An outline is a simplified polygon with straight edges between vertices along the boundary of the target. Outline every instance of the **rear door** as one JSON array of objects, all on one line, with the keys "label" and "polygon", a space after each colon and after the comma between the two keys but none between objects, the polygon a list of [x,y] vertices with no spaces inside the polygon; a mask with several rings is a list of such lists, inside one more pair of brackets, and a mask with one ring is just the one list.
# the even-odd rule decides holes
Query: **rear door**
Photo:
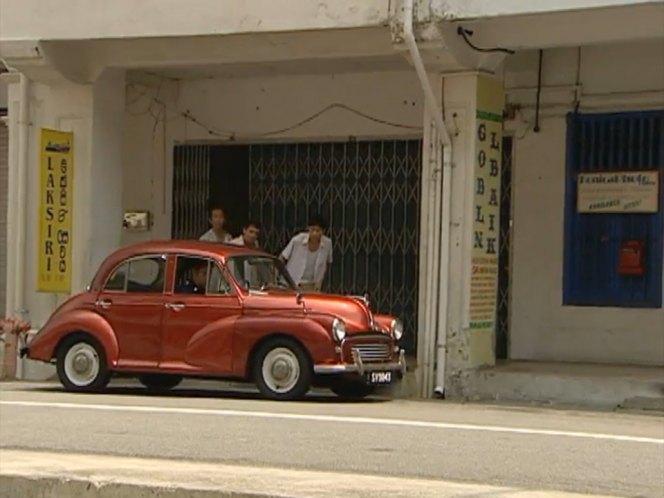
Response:
[{"label": "rear door", "polygon": [[98,313],[108,321],[116,334],[119,346],[119,367],[132,370],[153,369],[158,367],[161,348],[161,328],[164,311],[165,298],[164,294],[167,269],[167,256],[160,254],[150,254],[132,258],[124,262],[115,269],[97,297],[96,306]]}]

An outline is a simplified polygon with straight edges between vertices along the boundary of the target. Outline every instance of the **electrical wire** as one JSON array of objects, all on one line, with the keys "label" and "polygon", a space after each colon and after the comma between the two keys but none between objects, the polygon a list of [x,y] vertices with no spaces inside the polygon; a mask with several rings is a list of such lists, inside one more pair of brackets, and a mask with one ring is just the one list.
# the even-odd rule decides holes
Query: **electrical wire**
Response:
[{"label": "electrical wire", "polygon": [[[315,120],[326,113],[334,109],[341,109],[373,122],[387,126],[403,129],[422,131],[423,127],[403,124],[376,117],[342,103],[333,103],[328,105],[311,115],[286,127],[255,134],[242,134],[235,131],[219,129],[208,125],[202,122],[197,118],[188,110],[183,110],[170,106],[159,97],[152,97],[150,106],[144,111],[138,114],[129,112],[130,115],[135,116],[150,113],[154,119],[151,105],[155,103],[205,130],[209,135],[232,140],[243,140],[258,139],[282,134],[299,128]],[[133,84],[129,86],[137,87],[138,85]]]},{"label": "electrical wire", "polygon": [[467,44],[469,46],[473,49],[478,52],[487,53],[505,53],[511,55],[515,53],[515,51],[510,49],[502,48],[498,47],[494,48],[485,48],[479,47],[472,43],[469,37],[473,35],[474,32],[472,30],[466,29],[461,26],[457,27],[457,34],[461,36]]}]

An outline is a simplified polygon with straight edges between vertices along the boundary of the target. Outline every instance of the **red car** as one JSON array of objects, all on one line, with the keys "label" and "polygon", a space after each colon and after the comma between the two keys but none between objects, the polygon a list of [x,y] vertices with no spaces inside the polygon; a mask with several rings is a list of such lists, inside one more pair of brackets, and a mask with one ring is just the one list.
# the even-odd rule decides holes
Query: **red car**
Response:
[{"label": "red car", "polygon": [[406,370],[404,351],[397,345],[404,331],[401,320],[372,312],[363,297],[300,293],[279,259],[262,252],[241,247],[208,242],[169,241],[143,243],[118,250],[104,261],[87,290],[71,298],[57,309],[39,332],[21,352],[30,359],[55,363],[60,380],[66,389],[75,391],[104,389],[113,374],[134,375],[149,389],[172,389],[185,377],[252,380],[264,396],[274,399],[295,399],[303,397],[312,386],[329,388],[339,396],[361,398],[370,394],[376,386],[398,381]]}]

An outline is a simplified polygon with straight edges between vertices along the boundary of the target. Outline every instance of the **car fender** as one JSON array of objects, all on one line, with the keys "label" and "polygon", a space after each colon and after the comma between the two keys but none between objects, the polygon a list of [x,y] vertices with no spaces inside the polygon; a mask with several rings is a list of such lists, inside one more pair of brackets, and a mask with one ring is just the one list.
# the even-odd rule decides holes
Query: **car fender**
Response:
[{"label": "car fender", "polygon": [[186,363],[204,370],[219,372],[229,372],[232,370],[233,342],[235,324],[239,317],[238,315],[221,318],[208,324],[194,334],[190,339],[186,347],[184,358]]},{"label": "car fender", "polygon": [[305,349],[314,364],[328,361],[332,361],[336,358],[335,345],[330,332],[318,321],[308,318],[287,316],[261,315],[254,316],[244,315],[235,322],[233,349],[233,374],[245,378],[249,373],[247,369],[249,364],[250,356],[260,342],[274,336],[289,337],[300,343]]},{"label": "car fender", "polygon": [[111,326],[100,314],[87,310],[75,310],[56,317],[45,325],[28,345],[29,351],[28,358],[47,362],[51,361],[57,352],[57,348],[64,338],[73,333],[83,333],[88,334],[96,339],[104,349],[108,366],[113,369],[117,364],[119,353],[119,348],[117,338]]}]

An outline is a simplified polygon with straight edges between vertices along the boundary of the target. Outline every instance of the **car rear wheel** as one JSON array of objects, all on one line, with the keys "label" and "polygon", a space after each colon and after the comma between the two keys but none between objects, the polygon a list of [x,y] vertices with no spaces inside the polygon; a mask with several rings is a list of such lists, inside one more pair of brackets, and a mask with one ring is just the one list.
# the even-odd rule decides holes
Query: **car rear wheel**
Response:
[{"label": "car rear wheel", "polygon": [[67,391],[92,391],[103,389],[109,383],[111,375],[108,369],[104,350],[97,340],[89,336],[74,336],[64,341],[57,352],[56,367],[58,378]]},{"label": "car rear wheel", "polygon": [[359,379],[340,379],[334,382],[331,387],[332,392],[343,399],[354,400],[358,400],[363,399],[375,392],[375,386],[370,385]]},{"label": "car rear wheel", "polygon": [[143,374],[138,377],[139,381],[150,391],[167,391],[176,387],[182,381],[182,377],[180,376],[164,374]]},{"label": "car rear wheel", "polygon": [[258,388],[265,397],[276,400],[291,400],[303,398],[310,388],[312,377],[312,364],[307,354],[297,342],[284,338],[267,341],[258,351],[253,364],[255,381]]}]

